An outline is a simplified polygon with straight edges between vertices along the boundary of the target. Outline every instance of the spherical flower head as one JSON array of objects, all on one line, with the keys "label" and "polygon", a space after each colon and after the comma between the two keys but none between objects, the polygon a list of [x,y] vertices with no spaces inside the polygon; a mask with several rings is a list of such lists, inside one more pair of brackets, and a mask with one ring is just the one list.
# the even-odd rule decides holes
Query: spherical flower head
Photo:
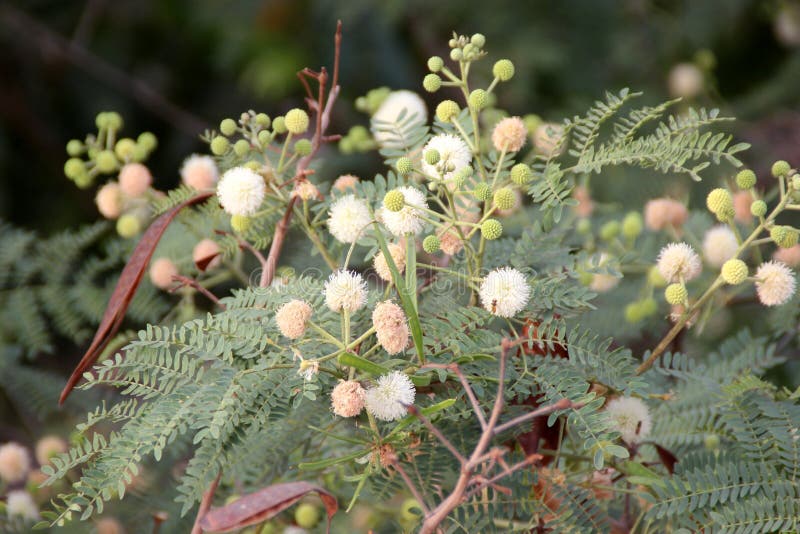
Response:
[{"label": "spherical flower head", "polygon": [[193,154],[184,160],[180,172],[181,178],[183,183],[199,191],[213,189],[216,185],[219,179],[219,171],[213,158],[209,156]]},{"label": "spherical flower head", "polygon": [[756,282],[756,291],[760,302],[766,306],[775,306],[784,304],[790,300],[794,294],[796,286],[795,276],[792,270],[782,263],[777,261],[769,261],[760,265],[755,274]]},{"label": "spherical flower head", "polygon": [[119,186],[122,192],[128,197],[135,198],[142,196],[148,189],[152,182],[152,176],[148,168],[140,163],[129,163],[123,166],[119,174]]},{"label": "spherical flower head", "polygon": [[782,160],[778,160],[773,164],[771,168],[771,172],[772,176],[776,178],[787,175],[791,169],[790,164],[786,161]]},{"label": "spherical flower head", "polygon": [[252,220],[250,217],[242,215],[232,215],[230,221],[231,227],[236,234],[242,234],[246,232],[252,225]]},{"label": "spherical flower head", "polygon": [[[373,265],[376,272],[384,281],[391,282],[392,280],[392,275],[385,257],[382,251],[380,251],[374,256]],[[401,275],[404,271],[405,265],[405,249],[400,245],[393,243],[389,243],[387,247],[398,271]]]},{"label": "spherical flower head", "polygon": [[524,274],[516,269],[508,267],[502,267],[492,271],[484,277],[479,290],[479,294],[482,306],[493,314],[502,317],[513,317],[523,310],[530,297],[531,289]]},{"label": "spherical flower head", "polygon": [[[734,219],[739,222],[749,224],[752,220],[754,214],[751,211],[751,205],[753,202],[751,193],[748,191],[739,191],[733,195],[734,213]],[[766,205],[764,202],[764,208],[766,213]],[[756,201],[760,203],[764,201]]]},{"label": "spherical flower head", "polygon": [[451,100],[444,100],[437,105],[436,111],[436,115],[439,120],[443,122],[449,122],[459,114],[460,110],[459,106],[455,101]]},{"label": "spherical flower head", "polygon": [[531,180],[533,176],[532,169],[527,164],[523,163],[519,163],[514,165],[511,169],[510,174],[512,182],[518,185],[523,185],[527,183]]},{"label": "spherical flower head", "polygon": [[367,285],[360,274],[346,270],[340,270],[331,274],[324,286],[324,291],[326,303],[331,310],[336,312],[345,311],[352,313],[358,310],[364,306],[367,300]]},{"label": "spherical flower head", "polygon": [[648,282],[654,287],[657,288],[665,287],[667,285],[667,281],[663,278],[657,266],[652,266],[648,272],[647,277]]},{"label": "spherical flower head", "polygon": [[790,248],[798,243],[798,233],[792,226],[787,226],[775,225],[770,231],[770,236],[777,245],[782,248]]},{"label": "spherical flower head", "polygon": [[98,210],[106,219],[115,219],[119,217],[122,211],[123,205],[122,191],[116,182],[109,182],[98,190],[95,200]]},{"label": "spherical flower head", "polygon": [[211,152],[215,155],[220,156],[224,155],[228,150],[230,146],[228,139],[222,136],[216,136],[211,140],[210,147]]},{"label": "spherical flower head", "polygon": [[389,300],[378,304],[375,308],[372,315],[373,325],[376,331],[376,336],[380,345],[391,355],[404,351],[408,344],[410,333],[405,314],[402,308]]},{"label": "spherical flower head", "polygon": [[687,243],[670,243],[661,250],[657,262],[658,269],[663,278],[670,282],[687,282],[694,279],[700,274],[702,267],[700,259],[693,249]]},{"label": "spherical flower head", "polygon": [[422,245],[423,250],[429,254],[433,254],[437,252],[440,248],[441,244],[439,238],[435,235],[429,235],[424,238]]},{"label": "spherical flower head", "polygon": [[174,281],[171,279],[179,274],[178,270],[174,263],[169,258],[159,258],[152,262],[149,273],[150,279],[153,285],[161,289],[166,289],[170,287]]},{"label": "spherical flower head", "polygon": [[489,99],[488,93],[483,89],[474,89],[469,95],[468,100],[468,104],[471,109],[478,111],[482,109],[487,106]]},{"label": "spherical flower head", "polygon": [[562,153],[565,148],[566,144],[563,140],[565,134],[563,125],[552,123],[543,123],[535,130],[532,137],[534,146],[537,153],[541,154],[546,157],[555,157]]},{"label": "spherical flower head", "polygon": [[104,150],[96,154],[95,161],[95,168],[101,173],[112,173],[117,167],[118,161],[113,151],[109,150]]},{"label": "spherical flower head", "polygon": [[402,176],[406,176],[413,171],[413,163],[410,158],[406,157],[400,157],[396,162],[395,166],[398,173]]},{"label": "spherical flower head", "polygon": [[684,204],[675,200],[667,198],[658,198],[647,202],[645,206],[644,213],[645,224],[647,228],[653,231],[659,231],[669,226],[677,229],[681,228],[688,218],[688,210]]},{"label": "spherical flower head", "polygon": [[351,193],[340,198],[333,203],[329,212],[328,227],[332,235],[338,240],[343,243],[354,243],[370,223],[372,219],[366,202],[357,198]]},{"label": "spherical flower head", "polygon": [[316,185],[307,180],[298,180],[296,183],[291,194],[292,197],[297,197],[304,201],[320,199],[321,195]]},{"label": "spherical flower head", "polygon": [[205,238],[197,243],[193,249],[192,254],[193,263],[202,271],[212,270],[219,266],[222,261],[221,254],[221,250],[218,244],[211,239]]},{"label": "spherical flower head", "polygon": [[781,262],[790,267],[796,268],[796,267],[800,266],[800,245],[794,245],[793,247],[777,249],[773,254],[773,259]]},{"label": "spherical flower head", "polygon": [[498,239],[502,234],[503,229],[502,224],[498,220],[494,219],[488,219],[481,224],[481,235],[487,240],[491,240]]},{"label": "spherical flower head", "polygon": [[365,404],[365,396],[366,392],[359,382],[352,380],[340,381],[331,393],[331,407],[333,412],[340,417],[354,417],[359,415],[363,409]]},{"label": "spherical flower head", "polygon": [[738,250],[738,242],[734,233],[728,226],[718,225],[709,230],[705,235],[702,246],[704,257],[709,265],[719,268],[728,260],[734,257]]},{"label": "spherical flower head", "polygon": [[379,146],[386,148],[402,148],[402,145],[392,132],[382,131],[386,123],[397,123],[401,113],[405,113],[402,123],[408,123],[408,128],[426,123],[428,116],[426,105],[420,96],[413,92],[405,90],[392,92],[385,98],[372,116],[371,127],[375,140]]},{"label": "spherical flower head", "polygon": [[510,207],[504,209],[500,209],[498,204],[494,203],[498,208],[495,213],[500,217],[507,217],[517,212],[522,203],[523,197],[522,193],[518,190],[513,190],[509,188],[505,188],[511,192],[511,202],[503,204]]},{"label": "spherical flower head", "polygon": [[643,221],[641,215],[637,212],[628,212],[624,218],[621,225],[621,232],[624,237],[630,239],[634,239],[640,235],[643,229]]},{"label": "spherical flower head", "polygon": [[105,517],[98,520],[95,525],[96,534],[124,534],[125,532],[124,528],[118,520],[112,517]]},{"label": "spherical flower head", "polygon": [[312,308],[307,302],[298,299],[294,299],[282,305],[277,311],[275,317],[276,322],[281,333],[286,337],[292,339],[297,339],[303,336],[307,327],[307,323],[313,312]]},{"label": "spherical flower head", "polygon": [[506,59],[501,59],[494,64],[492,71],[494,77],[504,82],[509,80],[513,77],[515,73],[515,69],[514,65],[510,60]]},{"label": "spherical flower head", "polygon": [[756,182],[756,175],[752,170],[748,169],[744,169],[737,174],[735,179],[738,187],[744,190],[748,190],[755,186]]},{"label": "spherical flower head", "polygon": [[356,187],[360,180],[357,176],[348,174],[339,176],[334,182],[332,188],[339,192],[344,192],[348,190],[352,190],[355,191]]},{"label": "spherical flower head", "polygon": [[241,166],[226,171],[219,182],[217,189],[217,195],[225,211],[231,215],[252,216],[257,212],[264,200],[266,192],[266,188],[263,178],[251,169]]},{"label": "spherical flower head", "polygon": [[446,254],[451,256],[456,254],[464,248],[464,245],[456,230],[453,228],[452,228],[439,232],[438,236],[441,250]]},{"label": "spherical flower head", "polygon": [[611,241],[617,237],[621,231],[621,224],[615,220],[611,220],[613,221],[608,221],[601,226],[599,233],[600,238],[605,241]]},{"label": "spherical flower head", "polygon": [[652,427],[652,420],[647,406],[641,399],[633,397],[618,397],[606,403],[606,411],[613,423],[615,429],[620,433],[623,440],[630,445],[635,445],[646,439],[650,432]]},{"label": "spherical flower head", "polygon": [[496,125],[492,134],[492,141],[495,149],[500,152],[504,151],[509,152],[518,152],[525,143],[528,133],[524,123],[521,118],[516,116],[502,119]]},{"label": "spherical flower head", "polygon": [[395,212],[384,209],[381,212],[382,222],[391,233],[396,236],[403,236],[411,234],[415,235],[421,232],[425,224],[422,218],[424,212],[421,210],[429,208],[425,196],[420,190],[410,186],[404,186],[396,189],[402,193],[405,201],[404,206],[400,210]]},{"label": "spherical flower head", "polygon": [[407,406],[413,405],[416,392],[414,385],[406,374],[397,371],[393,371],[378,378],[376,385],[366,390],[365,397],[365,405],[367,410],[376,418],[383,421],[392,421],[400,419],[407,414]]},{"label": "spherical flower head", "polygon": [[683,98],[692,98],[698,95],[702,91],[704,83],[704,77],[702,71],[695,65],[691,63],[681,63],[674,66],[670,71],[668,79],[669,92],[671,96]]},{"label": "spherical flower head", "polygon": [[27,449],[18,443],[13,442],[9,442],[0,446],[0,478],[8,484],[14,484],[24,480],[31,466],[31,460]]},{"label": "spherical flower head", "polygon": [[729,191],[723,188],[716,188],[709,193],[706,200],[707,206],[710,212],[718,215],[733,211],[733,200]]},{"label": "spherical flower head", "polygon": [[384,208],[391,212],[398,212],[403,208],[405,200],[402,191],[396,189],[388,191],[384,197],[383,204]]},{"label": "spherical flower head", "polygon": [[21,490],[8,491],[6,502],[6,510],[8,517],[20,517],[29,522],[35,521],[39,519],[39,510],[33,498],[27,491]]},{"label": "spherical flower head", "polygon": [[439,155],[439,161],[435,164],[430,164],[423,159],[422,164],[422,169],[425,174],[444,180],[449,180],[455,178],[455,175],[469,166],[472,160],[472,155],[470,149],[461,138],[451,134],[442,134],[433,136],[423,148],[423,154],[431,150],[435,150]]},{"label": "spherical flower head", "polygon": [[129,213],[120,216],[117,221],[116,228],[117,231],[120,236],[126,238],[131,238],[139,234],[142,228],[141,222],[136,215]]},{"label": "spherical flower head", "polygon": [[745,262],[739,259],[730,259],[722,265],[721,274],[722,277],[725,282],[731,285],[737,285],[745,281],[748,275],[748,268]]},{"label": "spherical flower head", "polygon": [[428,59],[427,64],[428,67],[431,72],[439,72],[444,66],[444,61],[441,57],[437,56],[433,56]]},{"label": "spherical flower head", "polygon": [[436,74],[430,73],[425,76],[423,80],[423,88],[428,92],[433,93],[439,90],[442,84],[442,80],[440,76]]},{"label": "spherical flower head", "polygon": [[49,464],[52,457],[65,452],[68,450],[67,442],[59,436],[50,435],[42,438],[36,443],[35,450],[35,457],[39,465],[43,466]]},{"label": "spherical flower head", "polygon": [[298,108],[294,108],[287,112],[284,117],[286,128],[292,135],[299,135],[304,133],[308,129],[309,123],[309,117],[306,111]]},{"label": "spherical flower head", "polygon": [[688,291],[683,283],[674,283],[667,286],[665,290],[665,300],[672,305],[681,305],[687,302],[688,296]]}]

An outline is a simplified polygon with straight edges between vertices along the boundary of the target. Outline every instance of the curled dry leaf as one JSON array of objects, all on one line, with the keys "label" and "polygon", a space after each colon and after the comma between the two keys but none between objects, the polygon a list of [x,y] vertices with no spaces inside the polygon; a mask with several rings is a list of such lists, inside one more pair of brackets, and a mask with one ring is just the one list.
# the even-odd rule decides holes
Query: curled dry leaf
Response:
[{"label": "curled dry leaf", "polygon": [[210,510],[200,521],[200,525],[204,531],[220,533],[233,531],[268,520],[295,503],[309,493],[317,493],[325,506],[327,515],[327,531],[330,531],[331,519],[338,509],[338,503],[335,497],[325,489],[305,481],[297,481],[272,485],[250,494],[244,496],[228,505]]}]

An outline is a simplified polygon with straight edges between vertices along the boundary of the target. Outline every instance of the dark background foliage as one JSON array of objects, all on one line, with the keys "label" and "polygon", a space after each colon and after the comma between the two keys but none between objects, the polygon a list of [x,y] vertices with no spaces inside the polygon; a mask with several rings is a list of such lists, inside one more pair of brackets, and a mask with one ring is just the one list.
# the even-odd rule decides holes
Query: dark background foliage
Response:
[{"label": "dark background foliage", "polygon": [[[294,74],[301,66],[317,67],[331,62],[331,40],[337,17],[343,19],[345,32],[342,71],[343,94],[332,130],[342,132],[365,119],[354,111],[352,100],[380,85],[420,90],[427,56],[446,53],[446,39],[451,31],[485,33],[492,58],[509,57],[517,64],[517,79],[499,90],[502,103],[512,114],[536,113],[552,121],[580,113],[606,90],[627,86],[644,92],[649,103],[666,99],[668,69],[710,51],[715,59],[707,90],[692,104],[717,107],[741,120],[732,130],[755,147],[745,158],[757,170],[764,170],[778,156],[796,164],[800,150],[799,80],[800,56],[798,48],[775,30],[779,11],[800,9],[797,3],[768,0],[607,0],[458,2],[290,0],[257,1],[129,0],[16,0],[0,6],[0,218],[47,232],[97,218],[90,191],[79,191],[63,175],[66,141],[92,130],[96,112],[113,108],[124,114],[128,136],[149,129],[157,134],[161,144],[150,162],[159,190],[177,186],[180,162],[189,152],[205,150],[197,136],[203,129],[249,108],[275,115],[299,102],[301,87]],[[367,175],[380,169],[378,159],[354,155],[333,165]]]}]

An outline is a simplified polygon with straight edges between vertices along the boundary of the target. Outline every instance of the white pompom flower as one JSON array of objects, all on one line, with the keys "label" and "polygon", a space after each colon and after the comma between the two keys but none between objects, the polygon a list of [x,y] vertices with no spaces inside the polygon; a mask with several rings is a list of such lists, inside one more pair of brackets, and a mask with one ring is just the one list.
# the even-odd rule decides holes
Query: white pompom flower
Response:
[{"label": "white pompom flower", "polygon": [[327,222],[329,230],[334,237],[340,242],[349,244],[355,242],[370,223],[372,219],[366,202],[357,198],[351,193],[340,198],[333,203],[329,212],[329,218]]},{"label": "white pompom flower", "polygon": [[219,171],[213,158],[206,155],[193,154],[185,159],[180,170],[180,173],[183,183],[198,190],[212,189],[217,183],[219,179]]},{"label": "white pompom flower", "polygon": [[343,311],[352,312],[356,311],[364,306],[367,300],[367,285],[363,278],[360,274],[346,270],[340,270],[331,274],[329,280],[325,283],[324,290],[326,303],[331,310],[336,312]]},{"label": "white pompom flower", "polygon": [[524,274],[518,270],[508,267],[503,267],[492,271],[484,277],[479,290],[479,294],[483,307],[495,315],[502,317],[512,317],[521,311],[529,301],[531,289]]},{"label": "white pompom flower", "polygon": [[657,261],[657,266],[660,273],[665,280],[672,283],[681,281],[687,282],[697,277],[701,273],[702,265],[699,257],[689,244],[683,243],[671,243],[662,248]]},{"label": "white pompom flower", "polygon": [[379,377],[376,385],[366,390],[365,397],[365,408],[376,418],[383,421],[393,421],[404,417],[407,413],[407,406],[413,405],[416,392],[414,385],[405,373],[394,371]]},{"label": "white pompom flower", "polygon": [[[427,122],[427,108],[422,98],[414,92],[406,90],[399,90],[389,94],[374,113],[371,120],[371,130],[378,145],[387,148],[403,148],[403,143],[394,132],[384,130],[386,124],[399,123],[409,125],[403,129],[411,129]],[[398,121],[399,117],[405,110],[405,114],[402,120]]]},{"label": "white pompom flower", "polygon": [[31,467],[31,460],[30,455],[27,449],[21,445],[15,442],[9,442],[0,446],[0,480],[4,481],[9,484],[14,484],[24,480]]},{"label": "white pompom flower", "polygon": [[707,262],[712,266],[719,268],[727,261],[735,257],[739,247],[738,242],[734,233],[728,226],[718,225],[709,230],[704,236],[703,245],[703,254]]},{"label": "white pompom flower", "polygon": [[793,271],[783,263],[776,261],[771,261],[763,263],[759,266],[755,274],[756,282],[755,284],[758,298],[764,306],[776,306],[784,304],[790,300],[795,293],[796,285],[796,279]]},{"label": "white pompom flower", "polygon": [[39,511],[37,506],[30,493],[23,490],[14,490],[7,493],[6,512],[9,517],[21,517],[26,521],[32,522],[39,519]]},{"label": "white pompom flower", "polygon": [[396,236],[403,236],[411,234],[415,235],[420,233],[424,227],[425,222],[422,218],[423,213],[422,209],[427,209],[428,205],[424,194],[419,190],[410,186],[404,186],[396,189],[403,193],[405,205],[398,211],[390,211],[381,207],[381,219],[383,223],[390,232]]},{"label": "white pompom flower", "polygon": [[620,433],[623,440],[630,445],[638,444],[648,436],[652,427],[652,420],[648,407],[641,399],[633,397],[618,397],[608,402],[606,407],[606,411],[613,423],[615,429]]},{"label": "white pompom flower", "polygon": [[229,215],[251,216],[256,213],[265,198],[266,188],[264,180],[260,175],[245,167],[236,167],[225,172],[217,186],[217,194],[224,209]]},{"label": "white pompom flower", "polygon": [[[472,158],[471,151],[461,138],[451,134],[441,134],[431,138],[422,150],[423,154],[429,150],[436,150],[439,154],[439,161],[434,165],[429,164],[423,157],[422,164],[422,169],[428,175],[443,180],[448,180],[455,176],[458,172],[470,165]],[[444,169],[444,173],[439,171]]]}]

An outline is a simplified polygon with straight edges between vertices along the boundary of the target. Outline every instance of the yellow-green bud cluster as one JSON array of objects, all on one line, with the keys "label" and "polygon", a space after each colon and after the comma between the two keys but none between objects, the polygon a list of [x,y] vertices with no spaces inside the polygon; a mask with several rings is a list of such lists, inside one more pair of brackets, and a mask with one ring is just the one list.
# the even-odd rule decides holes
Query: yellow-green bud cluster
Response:
[{"label": "yellow-green bud cluster", "polygon": [[787,175],[791,169],[790,164],[786,161],[782,160],[778,160],[772,165],[771,170],[772,175],[776,178]]},{"label": "yellow-green bud cluster", "polygon": [[232,118],[226,118],[221,121],[220,126],[220,132],[224,135],[229,137],[235,134],[237,130],[237,124]]},{"label": "yellow-green bud cluster", "polygon": [[501,210],[508,210],[513,208],[516,203],[516,197],[513,191],[509,187],[504,187],[499,189],[494,193],[493,202],[496,207]]},{"label": "yellow-green bud cluster", "polygon": [[426,162],[430,165],[436,165],[440,160],[440,153],[435,149],[430,149],[425,152],[423,156]]},{"label": "yellow-green bud cluster", "polygon": [[467,179],[472,175],[474,171],[471,166],[465,166],[454,174],[452,178],[454,184],[457,189],[463,187]]},{"label": "yellow-green bud cluster", "polygon": [[643,229],[643,223],[642,216],[637,212],[629,212],[624,218],[622,222],[622,235],[628,239],[634,239],[640,235]]},{"label": "yellow-green bud cluster", "polygon": [[669,304],[674,305],[684,304],[688,298],[688,292],[684,284],[680,283],[674,283],[667,286],[665,290],[665,299]]},{"label": "yellow-green bud cluster", "polygon": [[317,506],[310,503],[302,503],[296,508],[294,518],[298,526],[304,529],[312,529],[317,525],[320,519],[320,512]]},{"label": "yellow-green bud cluster", "polygon": [[661,288],[667,286],[667,281],[661,274],[657,266],[653,266],[648,272],[648,282],[652,287],[657,288]]},{"label": "yellow-green bud cluster", "polygon": [[229,148],[230,144],[227,138],[220,136],[216,136],[211,140],[210,147],[211,152],[215,155],[220,156],[225,154]]},{"label": "yellow-green bud cluster", "polygon": [[476,199],[483,201],[487,201],[492,197],[492,193],[491,188],[488,184],[484,183],[480,183],[475,186],[473,193]]},{"label": "yellow-green bud cluster", "polygon": [[647,298],[642,300],[629,303],[625,309],[625,317],[628,322],[633,323],[637,323],[656,313],[657,309],[657,302],[652,298]]},{"label": "yellow-green bud cluster", "polygon": [[299,139],[294,145],[294,152],[301,156],[305,156],[310,154],[312,150],[312,142],[308,139]]},{"label": "yellow-green bud cluster", "polygon": [[510,80],[515,74],[515,69],[514,65],[510,60],[506,59],[501,59],[495,63],[492,70],[494,77],[503,82]]},{"label": "yellow-green bud cluster", "polygon": [[482,223],[481,228],[481,233],[483,237],[487,240],[493,240],[499,238],[502,234],[503,229],[502,225],[498,220],[494,219],[488,219]]},{"label": "yellow-green bud cluster", "polygon": [[484,35],[480,34],[475,34],[470,37],[455,35],[448,43],[451,49],[450,58],[454,61],[473,61],[479,59],[485,55],[485,52],[482,50],[485,45],[486,40]]},{"label": "yellow-green bud cluster", "polygon": [[141,222],[138,217],[132,214],[124,214],[118,218],[116,225],[117,232],[121,237],[128,238],[134,237],[140,233],[142,228]]},{"label": "yellow-green bud cluster", "polygon": [[284,134],[289,130],[286,124],[286,120],[284,116],[277,116],[273,121],[272,126],[274,134]]},{"label": "yellow-green bud cluster", "polygon": [[409,174],[413,171],[413,164],[410,158],[406,157],[402,157],[397,160],[395,165],[398,173],[402,176],[405,176]]},{"label": "yellow-green bud cluster", "polygon": [[444,66],[444,61],[441,57],[437,56],[433,56],[428,59],[427,64],[429,70],[434,73],[439,72]]},{"label": "yellow-green bud cluster", "polygon": [[244,157],[248,153],[250,149],[250,145],[248,141],[244,139],[240,139],[234,143],[233,149],[235,154],[240,157]]},{"label": "yellow-green bud cluster", "polygon": [[745,262],[739,259],[730,259],[723,264],[721,271],[721,276],[725,282],[731,285],[737,285],[745,281],[748,275],[748,268]]},{"label": "yellow-green bud cluster", "polygon": [[391,93],[391,89],[387,87],[380,87],[369,91],[365,96],[358,97],[355,102],[355,106],[357,110],[364,112],[370,115],[374,114],[383,102],[389,95]]},{"label": "yellow-green bud cluster", "polygon": [[245,232],[252,226],[252,221],[249,217],[241,215],[233,215],[231,218],[231,226],[235,233],[240,233],[240,234]]},{"label": "yellow-green bud cluster", "polygon": [[433,93],[437,91],[441,88],[442,84],[442,80],[440,76],[434,73],[430,73],[425,76],[423,80],[423,88],[428,92]]},{"label": "yellow-green bud cluster", "polygon": [[294,108],[287,112],[284,118],[286,127],[289,132],[294,135],[299,135],[305,133],[309,126],[310,119],[306,111],[298,108]]},{"label": "yellow-green bud cluster", "polygon": [[478,111],[486,107],[488,103],[489,99],[488,93],[483,89],[474,89],[469,95],[468,100],[468,104],[471,109]]},{"label": "yellow-green bud cluster", "polygon": [[798,243],[798,232],[792,226],[775,225],[770,231],[770,237],[780,248],[790,248]]},{"label": "yellow-green bud cluster", "polygon": [[746,190],[750,189],[755,186],[757,179],[755,174],[752,170],[746,169],[739,172],[736,176],[736,182],[737,186],[741,189]]},{"label": "yellow-green bud cluster", "polygon": [[443,122],[448,122],[459,114],[460,110],[459,106],[455,101],[451,100],[445,100],[437,105],[436,111],[436,115],[439,120]]},{"label": "yellow-green bud cluster", "polygon": [[523,185],[527,183],[531,180],[533,176],[532,169],[527,164],[523,163],[518,163],[511,168],[510,174],[512,182],[518,185]]},{"label": "yellow-green bud cluster", "polygon": [[405,199],[403,194],[400,190],[394,189],[386,193],[383,200],[383,204],[386,209],[392,212],[398,212],[403,208],[405,203]]},{"label": "yellow-green bud cluster", "polygon": [[733,205],[733,200],[730,192],[723,188],[716,188],[709,193],[706,200],[706,203],[709,210],[716,215],[717,219],[723,222],[731,221],[735,213]]},{"label": "yellow-green bud cluster", "polygon": [[762,200],[756,200],[751,204],[750,209],[751,214],[757,217],[765,217],[767,210],[767,204]]},{"label": "yellow-green bud cluster", "polygon": [[363,125],[358,125],[351,128],[346,136],[342,137],[339,142],[339,148],[342,153],[346,154],[350,154],[354,152],[365,152],[375,148],[375,143],[368,131]]},{"label": "yellow-green bud cluster", "polygon": [[424,238],[422,245],[424,251],[430,254],[436,253],[440,248],[441,244],[439,238],[434,235],[429,235]]},{"label": "yellow-green bud cluster", "polygon": [[609,221],[604,224],[601,227],[599,234],[601,238],[606,241],[611,241],[620,234],[621,228],[621,224],[617,221]]}]

